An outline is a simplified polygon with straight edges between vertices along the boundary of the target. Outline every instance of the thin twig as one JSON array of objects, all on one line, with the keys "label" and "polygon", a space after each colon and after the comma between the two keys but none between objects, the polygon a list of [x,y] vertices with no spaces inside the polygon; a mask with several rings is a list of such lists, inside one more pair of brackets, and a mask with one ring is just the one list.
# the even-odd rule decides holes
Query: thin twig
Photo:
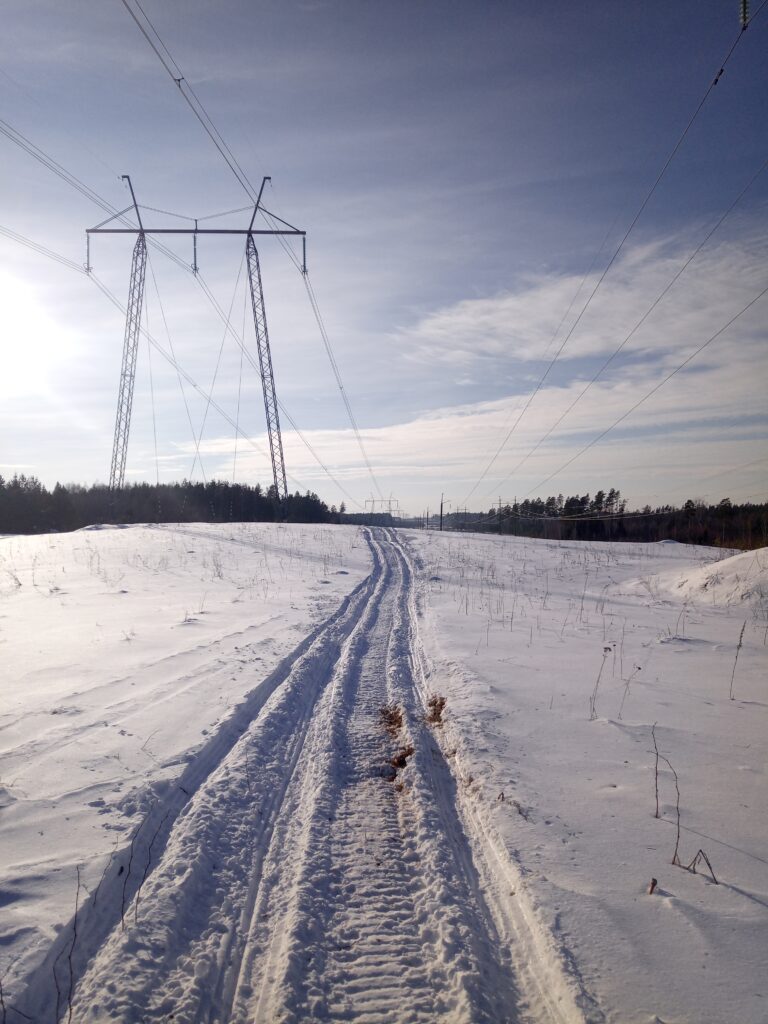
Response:
[{"label": "thin twig", "polygon": [[679,848],[681,833],[681,826],[680,797],[679,782],[677,774],[670,762],[664,755],[659,755],[668,766],[672,772],[674,778],[676,790],[676,840],[674,853],[671,863],[674,865],[683,866],[680,861],[679,854]]},{"label": "thin twig", "polygon": [[656,722],[651,729],[652,738],[655,752],[655,792],[656,806],[655,817],[660,818],[659,805],[659,794],[658,775],[659,753],[655,735]]},{"label": "thin twig", "polygon": [[703,859],[708,868],[713,881],[716,884],[720,884],[719,883],[715,875],[710,861],[703,849],[699,849],[697,853],[691,862],[687,867],[688,870],[695,874],[698,862]]},{"label": "thin twig", "polygon": [[67,1001],[68,1003],[68,1024],[71,1024],[73,1011],[72,1000],[74,988],[74,976],[72,959],[77,939],[77,926],[79,903],[79,898],[81,886],[80,870],[80,866],[76,865],[77,877],[77,885],[72,940],[68,955],[69,975],[69,985]]},{"label": "thin twig", "polygon": [[171,813],[170,808],[163,817],[156,829],[149,844],[146,864],[136,893],[135,902],[134,923],[138,924],[138,913],[141,890],[149,872],[151,864],[152,849],[156,839],[165,822]]},{"label": "thin twig", "polygon": [[733,691],[734,678],[739,654],[743,643],[743,638],[746,625],[746,619],[742,626],[739,637],[730,684],[730,690],[729,695],[731,700],[734,700]]},{"label": "thin twig", "polygon": [[129,858],[123,884],[121,903],[121,931],[125,931],[125,915],[127,891],[128,882],[130,878],[135,848],[135,844],[139,834],[149,817],[149,813],[141,822],[131,838],[129,850]]},{"label": "thin twig", "polygon": [[599,686],[607,655],[609,649],[604,648],[603,654],[603,658],[589,703],[590,711],[590,721],[597,719],[596,704],[596,700]]},{"label": "thin twig", "polygon": [[99,891],[114,858],[117,847],[119,842],[119,838],[116,838],[112,851],[106,864],[99,882],[94,891],[92,898],[92,904],[96,906]]}]

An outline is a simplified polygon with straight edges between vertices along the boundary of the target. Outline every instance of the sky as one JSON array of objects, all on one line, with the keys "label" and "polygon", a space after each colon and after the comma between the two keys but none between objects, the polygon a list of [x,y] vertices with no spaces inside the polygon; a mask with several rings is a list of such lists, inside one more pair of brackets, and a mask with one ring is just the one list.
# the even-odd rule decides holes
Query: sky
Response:
[{"label": "sky", "polygon": [[[768,8],[752,0],[753,18],[646,204],[648,194],[740,32],[738,0],[530,5],[508,0],[275,0],[54,2],[50,0],[6,0],[0,42],[0,126],[22,135],[119,211],[131,203],[122,175],[130,173],[146,227],[170,227],[233,210],[206,225],[247,228],[250,201],[130,16],[146,14],[252,183],[270,174],[263,198],[268,209],[306,231],[310,280],[373,475],[367,469],[299,272],[273,238],[259,244],[277,394],[315,456],[282,416],[288,485],[356,511],[383,497],[415,515],[445,499],[451,509],[486,510],[498,501],[619,488],[631,505],[768,499],[768,294],[768,170]],[[8,237],[8,230],[83,267],[86,231],[107,215],[6,136],[0,134],[0,476],[26,473],[48,484],[108,480],[125,320],[90,277]],[[131,481],[222,478],[269,485],[271,476],[260,381],[190,271],[192,242],[184,236],[167,243],[187,268],[150,246],[143,324],[158,347],[140,342],[126,478]],[[252,354],[255,350],[240,236],[199,237],[201,277]],[[91,239],[92,274],[124,304],[127,298],[133,236],[102,235]]]}]

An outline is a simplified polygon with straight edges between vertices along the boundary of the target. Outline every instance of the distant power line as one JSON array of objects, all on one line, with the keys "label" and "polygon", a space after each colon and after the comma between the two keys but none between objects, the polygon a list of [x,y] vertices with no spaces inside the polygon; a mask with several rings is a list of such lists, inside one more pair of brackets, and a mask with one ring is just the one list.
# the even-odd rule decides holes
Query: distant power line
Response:
[{"label": "distant power line", "polygon": [[564,463],[555,471],[547,476],[534,487],[526,492],[526,497],[542,487],[559,474],[601,440],[657,392],[673,377],[684,368],[721,335],[737,320],[768,293],[768,285],[754,297],[681,363],[608,427]]},{"label": "distant power line", "polygon": [[729,206],[653,301],[630,331],[597,371],[582,390],[544,435],[500,482],[502,484],[509,480],[541,446],[571,412],[620,353],[690,265],[758,178],[768,167],[768,159],[766,159],[752,176]]},{"label": "distant power line", "polygon": [[742,22],[742,27],[722,62],[717,73],[710,83],[686,125],[666,159],[606,266],[602,272],[575,321],[571,326],[557,351],[542,375],[512,427],[474,485],[463,500],[463,505],[483,480],[514,432],[540,390],[593,300],[678,152],[714,88],[719,82],[748,25],[758,16],[768,1],[764,0],[752,17]]}]

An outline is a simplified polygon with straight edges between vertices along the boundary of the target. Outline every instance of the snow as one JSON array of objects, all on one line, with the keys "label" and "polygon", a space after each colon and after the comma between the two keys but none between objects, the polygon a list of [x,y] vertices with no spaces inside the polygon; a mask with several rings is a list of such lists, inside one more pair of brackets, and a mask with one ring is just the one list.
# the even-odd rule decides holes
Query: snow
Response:
[{"label": "snow", "polygon": [[[763,1022],[768,1018],[765,961],[768,939],[768,831],[766,650],[768,551],[748,552],[720,560],[722,552],[674,545],[583,544],[413,533],[408,538],[420,559],[433,685],[447,697],[446,743],[458,746],[457,770],[472,781],[474,808],[521,873],[540,922],[556,937],[561,953],[595,1003],[594,1019],[627,1024],[658,1021]],[[658,747],[679,775],[681,818],[680,859],[688,864],[700,848],[707,853],[720,885],[715,885],[701,866],[695,875],[671,864],[676,834],[675,788],[671,770],[660,762],[660,819],[655,819],[654,754],[651,729],[655,722]],[[747,623],[737,663],[732,701],[728,691],[743,623]],[[651,878],[659,879],[655,895],[647,895]],[[593,718],[589,706],[599,677]]]},{"label": "snow", "polygon": [[[306,1020],[638,1022],[677,1021],[754,1024],[768,1018],[764,960],[768,942],[768,834],[766,653],[768,550],[736,554],[680,545],[577,544],[482,536],[320,526],[196,525],[93,528],[70,535],[0,538],[0,646],[4,680],[0,724],[0,974],[9,1020],[119,1020],[302,1021]],[[704,849],[719,885],[702,862],[694,873],[671,863],[676,839],[675,779],[665,757],[679,777],[682,865]],[[659,751],[659,818],[656,813],[653,728]],[[382,707],[399,709],[387,728]]]},{"label": "snow", "polygon": [[358,532],[330,528],[239,524],[221,527],[196,524],[174,527],[91,528],[71,534],[0,539],[0,652],[3,668],[3,698],[0,713],[0,907],[0,975],[7,990],[42,957],[60,924],[70,919],[75,901],[75,864],[83,865],[83,882],[95,887],[110,852],[121,844],[205,744],[214,739],[248,693],[271,673],[370,570],[367,547]]}]

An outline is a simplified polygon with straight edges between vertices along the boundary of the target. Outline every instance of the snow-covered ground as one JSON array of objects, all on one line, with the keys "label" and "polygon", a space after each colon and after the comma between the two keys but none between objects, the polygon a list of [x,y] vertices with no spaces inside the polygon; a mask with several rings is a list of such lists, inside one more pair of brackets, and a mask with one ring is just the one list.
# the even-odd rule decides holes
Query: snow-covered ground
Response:
[{"label": "snow-covered ground", "polygon": [[[660,1022],[757,1023],[768,1019],[768,549],[722,558],[723,552],[674,544],[582,544],[414,532],[407,537],[421,562],[422,599],[426,610],[425,643],[432,663],[430,685],[447,697],[444,743],[457,746],[456,764],[469,807],[517,867],[540,922],[556,937],[563,960],[594,1000],[593,1018],[623,1024]],[[659,761],[659,814],[656,818],[654,727],[659,752],[678,773],[680,797],[680,862],[689,865],[700,849],[706,853],[719,884],[715,886],[703,861],[695,874],[672,865],[677,833],[676,784],[668,763]],[[647,895],[652,877],[658,882],[654,895]]]},{"label": "snow-covered ground", "polygon": [[[239,723],[234,711],[258,684],[257,702],[284,674],[283,662],[370,571],[369,550],[360,532],[323,526],[193,524],[176,527],[91,528],[70,534],[0,538],[0,979],[10,992],[47,950],[59,927],[73,916],[77,885],[76,868],[80,864],[83,885],[94,889],[112,852],[120,849],[153,806],[160,805],[199,752],[214,759],[231,740],[225,722]],[[253,713],[247,704],[239,718]]]},{"label": "snow-covered ground", "polygon": [[[0,539],[0,977],[8,1020],[235,1021],[371,1020],[755,1024],[768,1020],[768,794],[766,783],[768,550],[735,555],[677,545],[582,544],[344,527],[233,524],[91,529],[68,535]],[[671,863],[678,834],[674,770],[678,776],[681,864],[705,851],[719,885],[701,860],[695,873]],[[654,725],[658,752],[659,818],[656,813]]]}]

